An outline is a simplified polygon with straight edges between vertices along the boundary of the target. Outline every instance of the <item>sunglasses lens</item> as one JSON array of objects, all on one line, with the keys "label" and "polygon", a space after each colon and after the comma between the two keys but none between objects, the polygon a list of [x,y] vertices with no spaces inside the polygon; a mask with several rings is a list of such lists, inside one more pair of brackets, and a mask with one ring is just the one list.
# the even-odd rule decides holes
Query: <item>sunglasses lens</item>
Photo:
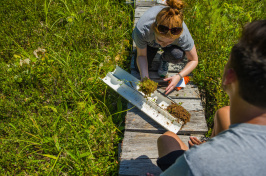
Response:
[{"label": "sunglasses lens", "polygon": [[181,27],[177,27],[170,29],[167,27],[163,25],[158,25],[157,27],[159,32],[164,34],[168,33],[169,29],[171,32],[171,34],[176,35],[180,34],[182,32],[182,28]]},{"label": "sunglasses lens", "polygon": [[169,28],[165,26],[161,25],[158,26],[158,31],[161,33],[167,33],[169,30]]},{"label": "sunglasses lens", "polygon": [[181,33],[182,29],[183,28],[173,28],[172,27],[171,32],[173,35],[177,35]]}]

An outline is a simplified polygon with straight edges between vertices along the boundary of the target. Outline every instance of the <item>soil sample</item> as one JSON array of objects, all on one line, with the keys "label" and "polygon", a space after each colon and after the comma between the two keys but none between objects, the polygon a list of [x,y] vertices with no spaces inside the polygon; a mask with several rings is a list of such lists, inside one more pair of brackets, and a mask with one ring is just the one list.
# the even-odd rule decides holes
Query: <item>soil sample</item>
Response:
[{"label": "soil sample", "polygon": [[158,83],[153,81],[152,80],[147,78],[146,76],[143,80],[142,82],[141,80],[139,87],[141,88],[137,89],[145,94],[145,98],[151,96],[151,92],[152,93],[157,89]]},{"label": "soil sample", "polygon": [[172,103],[172,104],[167,107],[167,110],[170,114],[178,119],[178,123],[180,119],[182,122],[183,120],[184,124],[185,124],[190,121],[191,114],[185,109],[180,105]]}]

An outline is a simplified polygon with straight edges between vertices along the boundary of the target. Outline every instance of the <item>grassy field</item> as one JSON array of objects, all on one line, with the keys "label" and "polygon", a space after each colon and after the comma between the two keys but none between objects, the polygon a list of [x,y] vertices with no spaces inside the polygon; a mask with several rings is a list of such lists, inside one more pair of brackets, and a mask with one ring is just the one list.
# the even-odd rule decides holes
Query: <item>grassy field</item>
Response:
[{"label": "grassy field", "polygon": [[221,89],[223,69],[229,57],[232,46],[236,43],[241,33],[243,26],[247,23],[257,19],[266,19],[265,6],[265,1],[261,0],[222,0],[224,1],[216,0],[186,0],[187,4],[185,11],[185,22],[186,22],[195,42],[199,58],[199,62],[198,66],[194,71],[194,81],[200,88],[205,105],[205,112],[209,128],[209,133],[206,135],[211,135],[214,114],[217,109],[229,104],[229,100],[227,94]]},{"label": "grassy field", "polygon": [[[116,64],[125,69],[129,69],[129,58],[132,45],[131,33],[133,28],[132,19],[133,9],[122,0],[2,0],[0,7],[0,18],[1,22],[0,33],[0,156],[0,175],[117,175],[118,168],[117,151],[117,144],[122,140],[124,127],[125,101],[98,79],[114,69]],[[265,2],[261,0],[237,0],[228,1],[187,0],[187,6],[185,10],[185,20],[195,41],[199,56],[199,65],[194,72],[194,80],[202,91],[206,104],[206,115],[210,129],[212,125],[214,112],[220,107],[228,104],[228,98],[220,87],[223,67],[228,58],[232,46],[237,40],[243,25],[255,19],[265,19]]]},{"label": "grassy field", "polygon": [[116,63],[127,70],[129,63],[128,57],[131,46],[132,19],[131,21],[132,7],[116,0],[10,0],[2,0],[0,7],[0,18],[1,22],[0,33],[0,142],[0,173],[5,175],[116,175],[118,166],[117,153],[117,145],[123,135],[123,99],[108,88],[98,77],[103,77],[108,72],[114,70]]}]

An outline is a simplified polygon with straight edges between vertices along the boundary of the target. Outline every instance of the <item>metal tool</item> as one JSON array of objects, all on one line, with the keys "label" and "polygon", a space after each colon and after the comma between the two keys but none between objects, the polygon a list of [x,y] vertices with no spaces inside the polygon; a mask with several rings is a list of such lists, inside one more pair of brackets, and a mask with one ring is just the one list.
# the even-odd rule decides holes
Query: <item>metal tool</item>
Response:
[{"label": "metal tool", "polygon": [[176,102],[170,97],[164,93],[162,92],[158,89],[157,90],[158,92],[164,96],[169,99],[174,103]]},{"label": "metal tool", "polygon": [[171,98],[164,96],[160,91],[156,91],[149,97],[145,98],[143,93],[137,90],[139,89],[138,83],[141,81],[122,69],[118,66],[116,66],[116,69],[112,72],[107,73],[106,77],[100,79],[122,96],[132,104],[134,105],[159,124],[166,129],[175,133],[179,131],[183,124],[183,122],[178,122],[178,120],[169,113],[166,109],[172,102],[174,102]]}]

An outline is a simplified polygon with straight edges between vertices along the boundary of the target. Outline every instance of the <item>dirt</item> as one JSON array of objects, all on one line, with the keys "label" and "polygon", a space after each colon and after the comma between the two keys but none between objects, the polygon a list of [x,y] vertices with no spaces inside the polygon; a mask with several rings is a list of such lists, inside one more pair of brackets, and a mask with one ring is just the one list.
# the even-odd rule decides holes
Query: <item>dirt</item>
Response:
[{"label": "dirt", "polygon": [[180,105],[176,104],[173,104],[173,103],[167,107],[167,111],[173,116],[178,119],[178,123],[180,119],[182,122],[183,120],[184,124],[185,124],[190,121],[191,114],[184,108]]},{"label": "dirt", "polygon": [[145,97],[150,97],[153,92],[157,89],[158,83],[151,80],[145,77],[143,80],[144,81],[141,81],[139,86],[141,87],[138,90],[144,93],[145,95]]}]

